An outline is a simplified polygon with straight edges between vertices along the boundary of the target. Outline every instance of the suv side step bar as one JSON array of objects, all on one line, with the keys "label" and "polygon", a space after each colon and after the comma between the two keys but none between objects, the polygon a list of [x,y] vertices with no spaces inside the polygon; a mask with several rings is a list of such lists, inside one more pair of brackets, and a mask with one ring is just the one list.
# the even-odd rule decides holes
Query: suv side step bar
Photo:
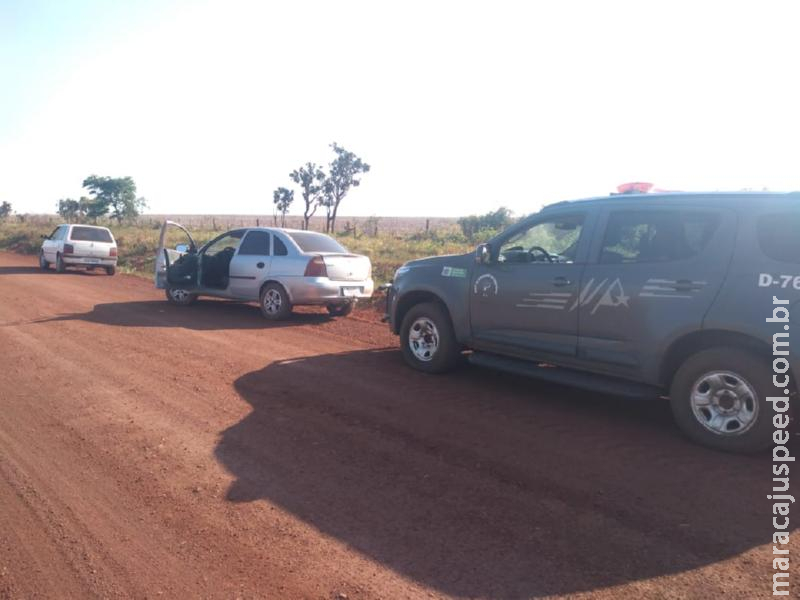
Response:
[{"label": "suv side step bar", "polygon": [[476,351],[468,355],[468,360],[471,364],[518,375],[527,376],[608,395],[639,398],[653,398],[663,395],[664,391],[658,387],[560,367],[550,366],[543,366],[539,363],[483,352]]}]

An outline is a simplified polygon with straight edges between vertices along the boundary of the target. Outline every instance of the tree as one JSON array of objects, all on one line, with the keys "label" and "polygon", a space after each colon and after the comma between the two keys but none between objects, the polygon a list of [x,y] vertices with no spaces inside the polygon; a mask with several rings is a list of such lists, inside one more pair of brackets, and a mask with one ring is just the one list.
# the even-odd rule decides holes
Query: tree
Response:
[{"label": "tree", "polygon": [[333,218],[334,198],[332,190],[333,186],[330,180],[326,178],[323,188],[323,194],[319,202],[319,204],[325,208],[326,212],[325,228],[324,229],[325,233],[329,233],[331,228],[331,223]]},{"label": "tree", "polygon": [[0,220],[4,220],[11,215],[12,211],[12,206],[8,201],[3,201],[0,205]]},{"label": "tree", "polygon": [[57,213],[68,222],[79,221],[85,214],[79,201],[72,199],[60,199],[58,202]]},{"label": "tree", "polygon": [[283,187],[278,187],[273,193],[273,201],[277,209],[281,215],[281,227],[285,227],[285,217],[288,210],[294,199],[294,191]]},{"label": "tree", "polygon": [[329,165],[329,176],[327,180],[325,200],[330,205],[325,231],[334,232],[339,205],[351,188],[359,186],[360,182],[359,175],[370,171],[370,166],[357,156],[334,142],[330,145],[337,157]]},{"label": "tree", "polygon": [[324,171],[314,163],[309,162],[303,166],[290,173],[290,178],[301,187],[301,192],[305,205],[303,217],[303,228],[307,230],[309,226],[310,219],[314,214],[325,196],[325,185],[326,177]]},{"label": "tree", "polygon": [[105,215],[110,211],[110,216],[120,223],[124,219],[138,216],[141,210],[146,207],[146,199],[136,196],[136,185],[131,177],[114,178],[92,175],[84,180],[83,185],[93,196],[90,200],[90,204],[87,211],[87,216],[94,218]]}]

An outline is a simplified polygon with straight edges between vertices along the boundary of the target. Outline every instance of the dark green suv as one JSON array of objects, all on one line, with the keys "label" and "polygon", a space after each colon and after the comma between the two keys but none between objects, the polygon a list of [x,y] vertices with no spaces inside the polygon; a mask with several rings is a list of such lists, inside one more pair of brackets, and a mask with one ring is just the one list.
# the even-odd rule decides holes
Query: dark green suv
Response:
[{"label": "dark green suv", "polygon": [[445,372],[465,356],[477,365],[553,380],[605,393],[650,396],[669,395],[677,423],[688,436],[703,444],[724,450],[750,452],[769,447],[777,424],[788,420],[789,399],[795,390],[791,375],[799,373],[798,350],[789,343],[790,326],[800,309],[800,193],[671,193],[667,194],[631,194],[556,203],[527,218],[466,255],[433,257],[409,262],[397,270],[387,297],[387,318],[394,333],[399,334],[404,358],[412,367],[430,373]]}]

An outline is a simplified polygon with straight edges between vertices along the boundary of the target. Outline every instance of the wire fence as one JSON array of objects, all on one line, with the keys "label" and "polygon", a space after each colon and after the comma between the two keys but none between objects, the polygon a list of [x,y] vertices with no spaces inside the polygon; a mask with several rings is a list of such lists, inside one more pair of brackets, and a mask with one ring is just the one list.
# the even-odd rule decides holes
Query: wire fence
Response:
[{"label": "wire fence", "polygon": [[[380,234],[397,235],[407,235],[419,233],[441,233],[457,228],[457,219],[440,217],[339,217],[336,224],[336,233],[375,236]],[[190,229],[220,231],[241,227],[271,226],[280,226],[280,216],[270,215],[182,215],[148,214],[137,217],[122,224],[155,229],[160,228],[165,219],[176,221]],[[17,214],[9,217],[8,222],[25,223],[41,226],[48,225],[56,226],[65,220],[58,215],[45,215]],[[303,220],[299,215],[286,215],[285,227],[298,229],[302,228]],[[311,217],[309,228],[316,231],[325,231],[325,217]],[[113,227],[117,222],[109,219],[98,219],[96,224]]]}]

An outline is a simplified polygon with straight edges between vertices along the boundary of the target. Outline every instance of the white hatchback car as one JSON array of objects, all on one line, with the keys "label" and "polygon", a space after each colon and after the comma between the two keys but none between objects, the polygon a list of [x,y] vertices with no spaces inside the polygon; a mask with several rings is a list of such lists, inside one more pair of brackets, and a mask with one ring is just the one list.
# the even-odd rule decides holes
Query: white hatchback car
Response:
[{"label": "white hatchback car", "polygon": [[117,260],[117,247],[116,242],[110,230],[104,227],[85,225],[77,225],[63,224],[56,228],[49,236],[45,236],[42,245],[39,256],[40,267],[46,271],[53,263],[58,273],[64,272],[67,267],[79,267],[90,270],[103,267],[108,275],[115,275]]},{"label": "white hatchback car", "polygon": [[[194,302],[198,296],[210,296],[247,301],[258,301],[264,316],[272,321],[287,318],[295,305],[324,305],[332,316],[343,316],[350,313],[356,300],[370,298],[374,290],[369,257],[350,253],[333,238],[320,233],[276,228],[244,228],[227,231],[198,248],[187,229],[176,223],[166,220],[161,232],[160,245],[155,262],[155,283],[157,288],[165,290],[167,299],[174,304],[185,305]],[[173,249],[166,247],[167,233],[171,226],[180,231],[186,242]]]}]

